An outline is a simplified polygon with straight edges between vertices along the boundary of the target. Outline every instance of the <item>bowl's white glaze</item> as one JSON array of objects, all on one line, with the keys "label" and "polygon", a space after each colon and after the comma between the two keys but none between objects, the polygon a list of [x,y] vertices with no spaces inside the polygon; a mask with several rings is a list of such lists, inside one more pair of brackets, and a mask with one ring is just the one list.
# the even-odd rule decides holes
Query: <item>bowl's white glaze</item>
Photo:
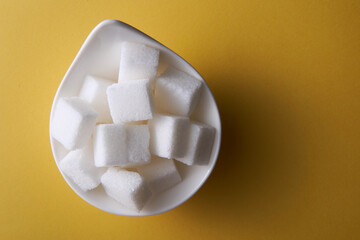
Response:
[{"label": "bowl's white glaze", "polygon": [[[167,65],[171,65],[204,81],[197,71],[188,63],[175,53],[155,40],[138,30],[122,22],[114,20],[105,20],[96,26],[89,35],[85,41],[64,77],[58,89],[53,102],[50,118],[50,138],[51,146],[55,161],[57,165],[68,152],[62,145],[51,137],[51,125],[54,109],[60,97],[71,96],[77,96],[85,76],[85,75],[90,74],[110,79],[116,82],[118,73],[118,69],[120,58],[120,44],[124,41],[139,42],[160,49],[160,61],[159,68],[164,69]],[[101,185],[93,191],[84,192],[70,179],[65,174],[61,173],[68,184],[80,197],[92,205],[102,210],[115,214],[129,216],[145,216],[159,214],[170,210],[185,202],[202,186],[212,171],[215,165],[219,151],[221,136],[221,127],[220,118],[217,106],[211,91],[205,83],[199,103],[191,117],[192,119],[206,123],[216,128],[216,136],[210,161],[207,166],[186,166],[176,161],[177,166],[183,179],[181,183],[166,191],[153,197],[147,204],[141,212],[135,212],[124,207],[114,200],[107,196]]]}]

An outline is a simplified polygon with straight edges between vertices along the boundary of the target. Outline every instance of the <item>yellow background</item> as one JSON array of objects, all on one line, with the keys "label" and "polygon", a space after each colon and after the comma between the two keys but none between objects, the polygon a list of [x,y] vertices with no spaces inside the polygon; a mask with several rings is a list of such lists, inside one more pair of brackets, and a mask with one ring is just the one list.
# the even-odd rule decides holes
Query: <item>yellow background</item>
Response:
[{"label": "yellow background", "polygon": [[[0,5],[0,142],[0,239],[267,239],[360,239],[360,2],[343,0],[326,1],[290,0],[178,1],[95,1],[1,0]],[[86,37],[95,26],[104,19],[116,19],[121,20],[143,31],[175,51],[192,64],[208,82],[219,105],[223,126],[222,146],[217,166],[208,181],[194,197],[178,208],[162,215],[140,218],[117,216],[96,209],[79,198],[66,184],[55,165],[49,144],[48,125],[52,101],[60,82]]]}]

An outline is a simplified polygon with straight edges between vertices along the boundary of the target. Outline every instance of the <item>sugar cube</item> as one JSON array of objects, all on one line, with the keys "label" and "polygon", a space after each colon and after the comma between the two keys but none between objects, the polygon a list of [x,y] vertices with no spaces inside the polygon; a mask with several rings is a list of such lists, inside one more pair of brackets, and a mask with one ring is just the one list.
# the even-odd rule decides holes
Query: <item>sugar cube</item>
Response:
[{"label": "sugar cube", "polygon": [[187,146],[187,142],[189,126],[189,118],[185,117],[166,115],[157,114],[149,121],[150,139],[150,152],[155,155],[165,158],[180,158],[185,156]]},{"label": "sugar cube", "polygon": [[114,199],[119,202],[126,207],[139,211],[144,207],[147,202],[151,197],[152,194],[145,182],[143,178],[136,172],[129,171],[122,169],[112,167],[107,170],[105,174],[101,178],[101,182],[107,194]]},{"label": "sugar cube", "polygon": [[126,126],[122,124],[100,124],[96,126],[94,136],[94,156],[95,166],[100,167],[119,166],[127,163],[127,155],[126,132]]},{"label": "sugar cube", "polygon": [[188,165],[204,165],[208,164],[211,154],[215,136],[215,129],[211,126],[204,124],[196,122],[190,122],[190,130],[187,147],[187,152],[183,158],[177,158],[175,159]]},{"label": "sugar cube", "polygon": [[118,82],[130,80],[142,79],[146,78],[152,80],[156,77],[159,59],[159,50],[142,44],[129,42],[123,42],[121,48],[121,52]]},{"label": "sugar cube", "polygon": [[69,152],[60,163],[60,168],[64,174],[71,178],[83,191],[87,191],[96,188],[100,183],[100,176],[106,171],[102,168],[98,168],[94,166],[94,162],[92,145],[90,141],[84,148],[75,150]]},{"label": "sugar cube", "polygon": [[135,125],[113,124],[99,124],[96,128],[94,138],[94,153],[95,165],[98,167],[105,167],[113,166],[130,167],[148,163],[150,162],[149,141],[150,137],[149,130],[147,125]]},{"label": "sugar cube", "polygon": [[201,81],[185,73],[175,69],[176,68],[169,67],[165,71],[156,81],[155,86],[155,92],[154,99],[157,112],[162,113],[168,113],[176,115],[185,116],[189,116],[193,111],[199,99],[202,85]]},{"label": "sugar cube", "polygon": [[85,78],[84,82],[80,91],[79,97],[81,98],[90,104],[98,114],[97,122],[102,123],[111,123],[112,121],[109,108],[106,94],[106,90],[108,86],[114,83],[109,80],[89,75],[88,74]]},{"label": "sugar cube", "polygon": [[158,193],[163,191],[175,185],[181,181],[181,178],[172,159],[166,159],[155,156],[153,156],[150,164],[145,165],[141,166],[137,169],[139,173],[145,180],[149,187],[153,193]]},{"label": "sugar cube", "polygon": [[112,118],[115,123],[147,120],[152,118],[154,110],[153,97],[152,91],[150,87],[148,79],[140,79],[142,80],[127,81],[112,85],[108,87],[107,91],[107,95],[111,114]]},{"label": "sugar cube", "polygon": [[84,147],[89,140],[96,123],[96,120],[98,115],[94,109],[87,103],[81,99],[77,97],[72,97],[68,98],[60,98],[55,108],[54,115],[52,121],[51,128],[51,132],[52,136],[64,146],[67,150],[72,150]]}]

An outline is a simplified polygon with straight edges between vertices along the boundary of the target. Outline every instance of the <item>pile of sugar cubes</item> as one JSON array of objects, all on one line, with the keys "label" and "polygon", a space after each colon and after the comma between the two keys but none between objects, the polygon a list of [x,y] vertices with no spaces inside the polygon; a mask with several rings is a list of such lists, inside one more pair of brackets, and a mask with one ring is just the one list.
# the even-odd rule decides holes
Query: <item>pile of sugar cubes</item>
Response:
[{"label": "pile of sugar cubes", "polygon": [[62,172],[67,176],[84,191],[92,190],[101,184],[105,190],[106,194],[128,208],[139,212],[153,196],[172,187],[182,181],[174,160],[187,165],[206,165],[209,161],[215,136],[215,129],[208,125],[190,120],[189,117],[197,104],[200,96],[203,83],[199,80],[170,66],[163,73],[158,76],[159,50],[139,43],[122,42],[118,83],[95,76],[87,75],[78,96],[60,98],[57,103],[52,120],[51,129],[52,137],[62,144],[69,152],[61,161],[59,165]]}]

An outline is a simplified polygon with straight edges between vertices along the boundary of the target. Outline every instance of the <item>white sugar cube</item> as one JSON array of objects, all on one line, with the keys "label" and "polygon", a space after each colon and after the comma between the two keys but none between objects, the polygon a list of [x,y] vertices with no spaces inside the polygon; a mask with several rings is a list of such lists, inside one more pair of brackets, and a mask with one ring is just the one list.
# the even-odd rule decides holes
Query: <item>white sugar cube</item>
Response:
[{"label": "white sugar cube", "polygon": [[131,167],[136,166],[150,162],[149,141],[150,137],[149,130],[147,125],[134,125],[112,124],[101,124],[96,127],[94,138],[94,153],[95,165],[98,167],[107,167],[112,166]]},{"label": "white sugar cube", "polygon": [[202,85],[201,81],[183,72],[177,70],[171,67],[169,67],[156,81],[155,88],[155,92],[154,99],[157,112],[162,113],[168,113],[176,115],[185,116],[189,116],[195,108],[196,105],[200,96],[201,89]]},{"label": "white sugar cube", "polygon": [[175,185],[181,181],[181,178],[179,173],[177,170],[173,160],[171,159],[166,159],[155,156],[153,156],[150,164],[145,165],[138,168],[137,169],[139,173],[145,180],[149,187],[153,193],[158,193],[167,189]]},{"label": "white sugar cube", "polygon": [[119,166],[128,163],[127,155],[126,132],[126,126],[122,124],[100,124],[96,126],[94,136],[94,154],[95,166],[100,167]]},{"label": "white sugar cube", "polygon": [[51,126],[51,133],[53,137],[63,145],[66,149],[71,150],[78,149],[84,147],[89,140],[96,123],[96,120],[98,115],[94,109],[87,103],[81,99],[77,97],[71,97],[69,98],[60,98],[55,108]]},{"label": "white sugar cube", "polygon": [[187,142],[189,127],[189,120],[187,117],[183,117],[167,115],[156,114],[153,119],[149,121],[150,139],[150,152],[155,155],[165,158],[179,158],[184,157],[186,152],[187,146]]},{"label": "white sugar cube", "polygon": [[106,172],[101,178],[101,182],[107,194],[114,199],[119,202],[126,207],[139,211],[144,207],[147,202],[151,197],[152,194],[142,177],[138,173],[116,168],[109,168]]},{"label": "white sugar cube", "polygon": [[90,140],[90,142],[86,147],[69,152],[60,163],[60,168],[64,174],[71,178],[83,191],[87,191],[96,188],[100,183],[100,179],[101,175],[105,172],[105,168],[98,168],[94,166],[94,162],[92,145]]},{"label": "white sugar cube", "polygon": [[140,79],[142,80],[127,81],[112,85],[108,87],[107,91],[107,95],[111,114],[112,118],[115,123],[147,120],[152,118],[154,110],[153,95],[149,83],[149,79]]},{"label": "white sugar cube", "polygon": [[215,129],[211,126],[205,124],[194,122],[190,122],[190,131],[188,141],[187,154],[182,158],[176,158],[176,160],[180,161],[188,165],[204,165],[208,164],[211,154],[215,136]]},{"label": "white sugar cube", "polygon": [[114,83],[109,80],[88,75],[85,78],[84,82],[80,91],[79,97],[81,98],[90,104],[98,114],[97,122],[104,123],[111,123],[112,121],[108,104],[106,93],[107,87]]},{"label": "white sugar cube", "polygon": [[123,44],[122,42],[121,53],[119,71],[119,75],[118,82],[130,80],[142,79],[146,78],[152,80],[156,77],[159,59],[159,50],[139,43],[124,42]]},{"label": "white sugar cube", "polygon": [[128,154],[128,159],[127,157],[128,163],[124,166],[128,167],[140,165],[145,164],[150,162],[151,158],[149,148],[150,135],[148,125],[127,125],[126,128],[127,137],[126,141]]}]

